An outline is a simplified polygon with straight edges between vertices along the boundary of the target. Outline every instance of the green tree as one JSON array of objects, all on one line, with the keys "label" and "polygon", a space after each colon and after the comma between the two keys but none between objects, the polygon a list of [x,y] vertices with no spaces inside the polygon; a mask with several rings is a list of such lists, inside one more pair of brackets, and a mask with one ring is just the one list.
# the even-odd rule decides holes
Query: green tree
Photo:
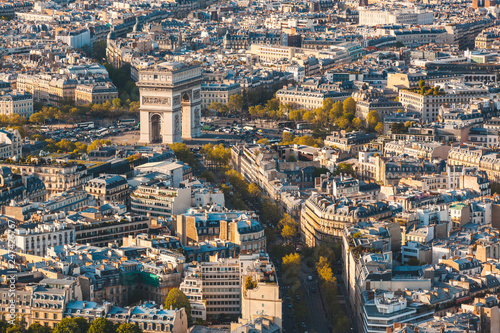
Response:
[{"label": "green tree", "polygon": [[206,155],[206,159],[216,164],[217,168],[226,167],[231,157],[231,152],[229,148],[225,148],[222,144],[214,145],[209,143],[202,147],[202,152]]},{"label": "green tree", "polygon": [[0,321],[0,333],[6,333],[8,328],[10,328],[12,325],[9,323],[5,321]]},{"label": "green tree", "polygon": [[244,103],[242,96],[243,95],[237,94],[233,94],[235,95],[230,96],[229,101],[227,105],[229,110],[233,112],[241,113],[243,109]]},{"label": "green tree", "polygon": [[198,167],[198,163],[192,152],[189,148],[185,143],[178,142],[176,143],[170,144],[170,148],[174,153],[179,160],[189,165],[193,168],[197,168]]},{"label": "green tree", "polygon": [[188,325],[191,325],[192,320],[191,317],[191,305],[187,297],[181,290],[177,288],[172,288],[169,292],[165,301],[164,306],[165,309],[179,309],[184,308],[186,312],[188,319]]},{"label": "green tree", "polygon": [[357,130],[359,130],[363,128],[363,123],[362,119],[358,118],[354,118],[352,122],[352,126]]},{"label": "green tree", "polygon": [[94,43],[93,42],[92,49],[92,57],[98,61],[102,63],[105,59],[106,55],[107,41],[106,40],[102,40]]},{"label": "green tree", "polygon": [[356,101],[351,97],[350,97],[343,101],[343,106],[344,114],[348,113],[355,114],[356,108]]},{"label": "green tree", "polygon": [[214,183],[215,181],[215,174],[212,172],[207,170],[203,172],[200,175],[201,178],[205,178],[206,181],[210,183]]},{"label": "green tree", "polygon": [[93,320],[87,332],[88,333],[115,333],[115,330],[113,322],[105,318],[100,318]]},{"label": "green tree", "polygon": [[29,121],[33,123],[40,124],[44,123],[46,119],[46,117],[44,113],[42,112],[36,112],[38,113],[34,113],[29,117]]},{"label": "green tree", "polygon": [[353,166],[350,164],[342,162],[343,163],[339,163],[334,173],[336,175],[345,174],[353,176],[355,176],[355,172]]},{"label": "green tree", "polygon": [[90,153],[90,151],[94,150],[98,148],[106,145],[108,146],[112,145],[112,142],[109,140],[104,140],[98,139],[100,140],[94,140],[87,148],[87,152]]},{"label": "green tree", "polygon": [[288,132],[283,132],[282,137],[282,144],[288,144],[292,143],[294,139],[294,135],[292,133]]},{"label": "green tree", "polygon": [[123,323],[119,325],[116,330],[116,333],[140,333],[144,332],[136,325],[131,323]]},{"label": "green tree", "polygon": [[247,276],[245,280],[245,290],[249,290],[253,289],[257,286],[257,282],[253,280],[251,276]]},{"label": "green tree", "polygon": [[348,118],[344,117],[341,117],[337,122],[337,124],[340,128],[345,130],[346,129],[350,126],[351,126],[351,123]]},{"label": "green tree", "polygon": [[408,132],[408,128],[402,123],[393,123],[391,126],[391,132],[394,134],[401,134],[406,133]]},{"label": "green tree", "polygon": [[20,318],[16,318],[14,321],[14,324],[9,326],[6,330],[6,333],[25,333],[27,332],[26,327],[26,323],[24,319],[25,318],[18,319]]},{"label": "green tree", "polygon": [[339,315],[338,313],[335,320],[335,333],[345,333],[350,332],[350,324],[349,320],[342,311]]},{"label": "green tree", "polygon": [[419,89],[423,89],[423,88],[425,85],[425,81],[423,80],[419,80],[418,83]]},{"label": "green tree", "polygon": [[258,144],[269,145],[270,143],[268,138],[261,138],[263,139],[259,139],[256,143]]},{"label": "green tree", "polygon": [[291,253],[282,258],[283,266],[285,266],[290,269],[297,271],[300,269],[301,263],[300,255],[297,253]]},{"label": "green tree", "polygon": [[259,197],[261,194],[261,190],[259,186],[255,183],[250,183],[248,187],[248,193],[253,197]]},{"label": "green tree", "polygon": [[408,265],[411,266],[420,266],[420,262],[417,258],[413,257],[411,257],[408,261]]},{"label": "green tree", "polygon": [[366,119],[367,120],[367,124],[370,129],[374,129],[377,124],[379,123],[380,119],[378,112],[374,110],[373,110],[369,112]]},{"label": "green tree", "polygon": [[89,329],[90,325],[88,321],[84,318],[82,317],[77,317],[72,319],[75,321],[78,326],[81,332],[87,332]]},{"label": "green tree", "polygon": [[291,239],[289,240],[296,238],[298,235],[298,229],[299,225],[297,221],[291,217],[286,213],[285,213],[282,218],[279,222],[279,226],[282,228],[281,233],[282,237],[286,239]]},{"label": "green tree", "polygon": [[333,123],[337,121],[337,119],[341,118],[344,112],[343,105],[343,103],[339,101],[338,101],[334,103],[330,111],[330,115],[329,117],[331,122]]},{"label": "green tree", "polygon": [[281,217],[281,212],[277,205],[266,198],[263,201],[262,207],[263,219],[264,222],[271,225],[276,226],[279,221]]},{"label": "green tree", "polygon": [[55,326],[52,332],[53,333],[85,333],[88,331],[82,331],[80,325],[73,319],[75,318],[65,317]]},{"label": "green tree", "polygon": [[269,100],[268,100],[265,105],[268,110],[273,111],[277,111],[279,109],[280,103],[278,99],[277,98],[273,98]]},{"label": "green tree", "polygon": [[321,280],[325,283],[330,284],[334,284],[336,283],[336,279],[334,275],[330,264],[327,257],[320,256],[318,263],[316,265],[316,269]]}]

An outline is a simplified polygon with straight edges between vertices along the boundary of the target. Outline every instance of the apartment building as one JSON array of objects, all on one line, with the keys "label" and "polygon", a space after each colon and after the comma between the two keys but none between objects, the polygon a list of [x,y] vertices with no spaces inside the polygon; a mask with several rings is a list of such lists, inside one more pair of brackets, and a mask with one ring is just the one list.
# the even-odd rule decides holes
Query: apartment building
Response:
[{"label": "apartment building", "polygon": [[239,315],[241,312],[241,288],[240,259],[223,258],[224,259],[213,256],[209,262],[193,263],[185,270],[185,278],[179,287],[189,299],[192,306],[192,318],[205,320],[208,318],[216,319],[222,316],[229,315]]},{"label": "apartment building", "polygon": [[150,225],[150,219],[142,216],[130,213],[120,216],[103,217],[96,213],[86,211],[67,216],[68,223],[74,227],[75,233],[75,242],[82,244],[90,244],[96,246],[108,246],[108,244],[121,244],[124,237],[132,236],[136,236],[142,233],[147,233]]},{"label": "apartment building", "polygon": [[382,202],[363,201],[354,205],[351,203],[344,203],[339,199],[323,195],[314,192],[305,202],[302,209],[300,223],[301,232],[307,245],[313,247],[323,242],[327,242],[340,238],[345,227],[348,227],[358,222],[384,218],[392,216],[392,212],[387,204]]},{"label": "apartment building", "polygon": [[212,102],[217,103],[227,104],[231,96],[240,93],[241,89],[240,85],[236,83],[232,84],[223,84],[205,83],[201,83],[201,103],[203,109],[208,109],[208,108]]},{"label": "apartment building", "polygon": [[28,118],[33,114],[33,99],[31,95],[27,93],[20,91],[14,91],[0,96],[0,114],[5,115],[12,115],[17,114],[23,117]]},{"label": "apartment building", "polygon": [[241,287],[241,319],[251,321],[261,316],[265,316],[269,318],[279,327],[283,327],[282,322],[282,300],[280,297],[280,289],[274,265],[270,259],[268,254],[263,253],[248,255],[240,255],[239,262],[240,262],[241,278],[243,284],[249,276],[255,284],[251,288]]},{"label": "apartment building", "polygon": [[292,47],[272,45],[268,45],[252,44],[248,53],[256,56],[261,62],[270,61],[290,60],[295,56],[296,52],[296,48]]},{"label": "apartment building", "polygon": [[110,82],[106,82],[104,83],[98,83],[78,84],[75,88],[75,102],[77,105],[94,104],[102,104],[107,101],[111,102],[113,99],[118,98],[118,91],[114,84]]},{"label": "apartment building", "polygon": [[323,101],[328,98],[331,98],[334,102],[338,101],[342,101],[348,98],[351,94],[346,93],[331,91],[327,91],[312,89],[306,87],[294,86],[287,86],[282,89],[278,90],[276,94],[276,98],[280,101],[281,104],[290,104],[294,105],[299,108],[306,109],[313,109],[318,108],[323,106]]},{"label": "apartment building", "polygon": [[486,173],[490,181],[500,181],[500,154],[496,153],[484,148],[468,145],[458,145],[451,148],[448,157],[448,165],[461,165],[465,167],[475,167],[478,171],[482,171]]},{"label": "apartment building", "polygon": [[437,158],[446,160],[448,156],[451,146],[447,145],[437,142],[420,142],[398,141],[391,142],[387,142],[384,146],[384,156],[395,156],[404,154],[408,156],[417,159],[424,159],[431,160]]},{"label": "apartment building", "polygon": [[57,41],[61,41],[66,44],[74,48],[80,48],[86,45],[91,45],[91,31],[87,28],[80,28],[68,27],[70,28],[60,29],[56,32],[55,39]]},{"label": "apartment building", "polygon": [[0,167],[7,167],[11,168],[13,172],[18,172],[22,174],[33,174],[42,180],[49,195],[55,194],[71,190],[73,188],[80,188],[91,176],[87,176],[87,168],[81,164],[66,162],[48,161],[44,163],[34,164],[26,164],[22,163],[14,164],[1,163]]},{"label": "apartment building", "polygon": [[161,217],[168,219],[178,214],[181,214],[191,207],[191,188],[174,188],[160,179],[154,179],[139,186],[130,194],[131,206],[131,211],[142,216]]},{"label": "apartment building", "polygon": [[483,88],[474,88],[456,84],[448,84],[440,84],[443,94],[433,95],[435,94],[422,94],[418,91],[402,90],[399,91],[399,100],[407,111],[414,111],[420,113],[422,122],[434,122],[439,114],[439,110],[442,105],[451,103],[467,103],[472,99],[480,97],[485,97],[489,96],[488,90]]},{"label": "apartment building", "polygon": [[177,216],[176,227],[176,234],[184,246],[217,239],[225,241],[229,241],[239,246],[242,253],[249,253],[266,251],[266,237],[262,225],[255,219],[256,215],[250,212],[236,211],[231,211],[211,212],[205,209],[199,209],[191,208],[184,214]]},{"label": "apartment building", "polygon": [[33,224],[21,225],[15,229],[15,244],[19,252],[44,257],[47,253],[47,249],[51,246],[57,246],[74,243],[76,240],[75,228],[65,223],[56,223],[52,224],[45,224],[35,225]]},{"label": "apartment building", "polygon": [[22,137],[17,129],[0,129],[0,158],[5,158],[22,157]]},{"label": "apartment building", "polygon": [[341,150],[349,153],[350,155],[355,156],[359,152],[363,150],[370,142],[376,138],[376,135],[359,131],[350,132],[346,132],[344,129],[340,131],[332,132],[332,135],[326,137],[324,141],[325,146],[330,146]]},{"label": "apartment building", "polygon": [[26,199],[34,201],[44,201],[46,196],[45,186],[41,180],[34,176],[16,175],[8,167],[0,168],[0,206],[8,205],[13,201],[21,201]]},{"label": "apartment building", "polygon": [[129,201],[129,186],[126,179],[120,176],[116,175],[112,175],[106,174],[107,175],[102,175],[87,182],[84,186],[84,190],[88,193],[95,199],[98,206],[102,205],[107,202],[118,202],[127,205]]},{"label": "apartment building", "polygon": [[433,24],[433,18],[434,14],[435,13],[421,10],[409,10],[411,9],[396,10],[387,8],[381,9],[376,9],[369,7],[358,8],[359,14],[359,25],[365,25],[370,26],[390,24],[411,25],[429,25]]},{"label": "apartment building", "polygon": [[[279,200],[281,194],[285,189],[302,188],[309,188],[314,186],[314,168],[320,166],[320,161],[314,159],[310,154],[306,155],[301,153],[301,146],[282,146],[277,150],[270,149],[257,145],[235,146],[231,148],[231,157],[234,168],[239,172],[249,181],[257,184],[274,200]],[[297,162],[289,162],[285,159],[292,155],[296,158]],[[303,152],[310,153],[312,149],[315,152],[317,148],[307,147]]]},{"label": "apartment building", "polygon": [[76,79],[71,78],[67,76],[61,75],[56,76],[49,74],[18,74],[17,83],[17,89],[29,93],[32,97],[34,102],[41,102],[58,106],[60,100],[74,100],[75,96],[75,89],[78,83]]}]

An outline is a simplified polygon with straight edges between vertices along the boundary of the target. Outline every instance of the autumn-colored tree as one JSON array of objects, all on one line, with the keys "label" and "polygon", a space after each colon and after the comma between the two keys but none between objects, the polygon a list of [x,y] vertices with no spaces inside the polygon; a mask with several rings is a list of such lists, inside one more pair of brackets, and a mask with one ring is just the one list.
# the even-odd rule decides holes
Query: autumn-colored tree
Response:
[{"label": "autumn-colored tree", "polygon": [[94,140],[87,148],[87,152],[89,152],[103,146],[108,145],[108,146],[113,144],[112,143],[110,140]]},{"label": "autumn-colored tree", "polygon": [[354,118],[352,122],[352,126],[357,130],[358,130],[362,129],[363,125],[363,123],[362,119],[358,118]]},{"label": "autumn-colored tree", "polygon": [[329,120],[333,123],[337,121],[337,119],[341,118],[344,112],[343,105],[343,103],[339,101],[338,101],[334,103],[330,111]]},{"label": "autumn-colored tree", "polygon": [[291,253],[282,258],[283,266],[290,269],[299,270],[300,268],[301,263],[300,256],[298,253]]},{"label": "autumn-colored tree", "polygon": [[198,167],[198,163],[192,152],[189,148],[185,143],[178,142],[176,143],[170,144],[170,148],[174,153],[179,160],[189,165],[193,168],[197,168]]},{"label": "autumn-colored tree", "polygon": [[351,97],[350,97],[343,101],[343,106],[344,114],[348,113],[355,114],[356,108],[356,101]]},{"label": "autumn-colored tree", "polygon": [[261,190],[259,186],[255,183],[250,183],[248,187],[248,191],[249,195],[253,197],[257,197],[261,195]]},{"label": "autumn-colored tree", "polygon": [[369,112],[366,118],[367,124],[369,129],[374,129],[377,124],[379,123],[380,119],[378,112],[374,110],[373,110]]},{"label": "autumn-colored tree", "polygon": [[374,129],[376,132],[380,134],[383,133],[384,129],[384,124],[382,122],[378,122]]},{"label": "autumn-colored tree", "polygon": [[316,265],[316,269],[321,280],[325,283],[329,283],[333,284],[336,283],[336,279],[331,268],[331,266],[327,258],[322,256],[320,256],[319,260]]}]

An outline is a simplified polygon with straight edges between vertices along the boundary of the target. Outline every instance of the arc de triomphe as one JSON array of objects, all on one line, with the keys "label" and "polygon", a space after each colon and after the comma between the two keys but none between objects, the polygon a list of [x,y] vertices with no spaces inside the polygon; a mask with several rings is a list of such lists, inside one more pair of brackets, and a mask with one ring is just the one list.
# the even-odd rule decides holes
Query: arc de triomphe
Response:
[{"label": "arc de triomphe", "polygon": [[154,65],[140,71],[138,85],[140,92],[140,136],[139,143],[145,144],[154,143],[172,143],[179,142],[183,140],[201,136],[201,67],[197,65],[188,65],[176,62],[167,62]]}]

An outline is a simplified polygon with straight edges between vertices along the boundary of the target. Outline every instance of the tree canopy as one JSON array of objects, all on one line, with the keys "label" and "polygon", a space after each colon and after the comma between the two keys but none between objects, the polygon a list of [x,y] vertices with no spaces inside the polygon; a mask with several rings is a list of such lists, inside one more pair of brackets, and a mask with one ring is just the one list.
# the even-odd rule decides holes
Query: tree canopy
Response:
[{"label": "tree canopy", "polygon": [[191,305],[187,297],[180,289],[176,288],[172,288],[169,292],[165,301],[164,306],[165,309],[179,309],[184,308],[186,312],[188,319],[189,326],[192,322],[191,313]]}]

